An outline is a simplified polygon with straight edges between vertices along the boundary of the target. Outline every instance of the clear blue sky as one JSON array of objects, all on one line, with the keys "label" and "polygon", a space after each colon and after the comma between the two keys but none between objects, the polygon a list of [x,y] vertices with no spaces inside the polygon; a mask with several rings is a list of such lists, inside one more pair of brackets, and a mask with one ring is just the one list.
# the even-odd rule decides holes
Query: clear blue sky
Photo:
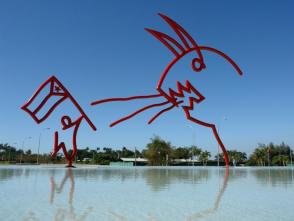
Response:
[{"label": "clear blue sky", "polygon": [[[1,89],[0,142],[17,143],[20,148],[25,137],[31,136],[32,140],[26,140],[24,146],[36,151],[40,132],[42,132],[42,152],[50,152],[53,141],[53,133],[55,125],[51,122],[54,118],[58,119],[60,107],[46,123],[38,125],[24,112],[20,108],[43,81],[53,74],[57,76],[75,97],[99,129],[95,133],[84,123],[77,138],[80,147],[118,147],[126,146],[142,149],[152,136],[156,134],[178,146],[195,144],[216,153],[216,143],[210,131],[186,121],[180,108],[164,115],[148,127],[145,122],[160,109],[148,111],[114,128],[107,125],[149,102],[112,103],[93,107],[89,105],[91,101],[108,97],[141,95],[154,93],[157,80],[164,68],[173,57],[169,51],[143,29],[145,27],[153,28],[174,36],[172,31],[156,13],[161,12],[171,17],[179,23],[194,37],[198,44],[211,46],[219,49],[231,56],[241,66],[245,76],[240,78],[228,64],[216,56],[205,54],[207,69],[203,75],[197,75],[191,71],[192,76],[189,80],[195,84],[208,99],[196,108],[195,116],[217,124],[224,142],[228,149],[237,149],[248,152],[252,151],[259,142],[266,143],[272,141],[276,143],[285,142],[294,146],[294,89],[293,85],[294,81],[294,5],[292,1],[75,1],[71,0],[67,1],[19,1],[9,0],[0,2],[0,65]],[[177,69],[178,76],[185,72],[190,72],[190,67],[183,65]],[[43,130],[50,126],[51,131]],[[73,111],[67,108],[69,114]]]}]

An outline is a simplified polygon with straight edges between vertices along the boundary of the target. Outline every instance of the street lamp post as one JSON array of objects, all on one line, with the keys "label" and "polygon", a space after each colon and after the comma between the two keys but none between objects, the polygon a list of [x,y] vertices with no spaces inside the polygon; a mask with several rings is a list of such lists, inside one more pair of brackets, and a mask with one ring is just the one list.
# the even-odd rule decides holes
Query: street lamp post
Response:
[{"label": "street lamp post", "polygon": [[11,153],[11,148],[9,144],[9,154],[8,163],[10,163]]},{"label": "street lamp post", "polygon": [[[11,149],[10,147],[9,154],[9,161],[8,162],[12,161],[11,160]],[[16,150],[17,148],[17,142],[15,142],[10,145],[16,145]]]},{"label": "street lamp post", "polygon": [[[32,139],[32,137],[31,136],[24,138],[24,140],[22,142],[22,151],[24,151],[24,146],[25,140],[30,139]],[[23,154],[22,152],[20,160],[20,164],[21,164],[23,156]]]},{"label": "street lamp post", "polygon": [[94,164],[94,156],[95,150],[92,150],[92,164]]},{"label": "street lamp post", "polygon": [[[196,147],[196,133],[194,127],[190,125],[186,125],[192,130],[192,146],[195,145]],[[194,156],[193,149],[191,149],[191,156],[192,166],[194,166],[194,161],[193,160]]]},{"label": "street lamp post", "polygon": [[[218,168],[220,164],[220,150],[219,152],[220,148],[220,146],[218,143],[218,149],[217,160],[217,164]],[[220,133],[221,123],[217,129],[218,134],[220,137]],[[226,121],[228,120],[227,117],[224,117],[223,120]]]},{"label": "street lamp post", "polygon": [[168,166],[169,155],[167,153],[166,156],[166,166]]},{"label": "street lamp post", "polygon": [[136,146],[135,149],[135,154],[134,152],[135,158],[135,166],[137,166],[137,161],[136,150]]},{"label": "street lamp post", "polygon": [[[37,155],[37,166],[39,163],[39,153],[41,144],[41,140],[42,132],[39,134],[38,146]],[[50,130],[50,128],[46,128],[42,131],[47,130]]]},{"label": "street lamp post", "polygon": [[39,163],[39,152],[41,141],[41,132],[39,135],[38,144],[37,157],[37,166]]}]

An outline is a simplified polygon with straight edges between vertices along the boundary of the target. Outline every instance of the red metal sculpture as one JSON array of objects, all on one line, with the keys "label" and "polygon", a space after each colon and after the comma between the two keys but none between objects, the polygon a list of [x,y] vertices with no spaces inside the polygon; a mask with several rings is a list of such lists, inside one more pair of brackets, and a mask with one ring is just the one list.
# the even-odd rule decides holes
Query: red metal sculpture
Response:
[{"label": "red metal sculpture", "polygon": [[[72,144],[72,152],[70,155],[67,150],[64,142],[59,142],[58,131],[55,131],[54,138],[54,144],[53,151],[51,154],[52,157],[55,157],[59,150],[62,149],[68,163],[67,167],[73,167],[72,164],[73,161],[77,152],[77,142],[76,140],[79,127],[82,121],[85,120],[94,131],[96,131],[96,128],[77,102],[69,92],[60,82],[55,76],[52,76],[42,84],[26,104],[21,107],[25,111],[39,124],[46,120],[55,109],[64,101],[69,99],[74,106],[76,107],[80,114],[81,115],[74,120],[72,120],[68,115],[62,116],[61,120],[62,130],[66,130],[73,127]],[[41,102],[34,110],[30,110],[30,106],[35,100],[39,99],[38,95],[41,96],[41,93],[45,93],[46,88],[49,88],[49,91],[45,97]],[[37,116],[45,105],[51,105],[49,109],[43,116],[39,117]],[[52,105],[47,103],[52,97],[57,98],[57,101]]]},{"label": "red metal sculpture", "polygon": [[[91,105],[95,105],[107,102],[120,101],[126,101],[138,99],[148,99],[161,97],[165,99],[163,102],[146,106],[110,124],[111,127],[124,121],[127,120],[144,111],[151,108],[161,106],[170,105],[153,116],[148,122],[149,125],[162,114],[176,107],[181,107],[185,114],[187,119],[197,124],[210,128],[223,152],[225,162],[226,166],[229,166],[229,158],[225,147],[219,136],[215,125],[213,124],[202,121],[191,116],[191,113],[194,109],[194,105],[201,103],[206,98],[187,80],[184,85],[178,81],[176,83],[176,89],[169,88],[166,92],[162,87],[167,75],[176,63],[188,54],[195,53],[195,57],[191,62],[192,71],[199,72],[206,68],[202,51],[212,52],[220,56],[230,63],[240,76],[242,75],[242,71],[234,61],[226,54],[216,49],[211,47],[198,45],[194,39],[178,24],[168,17],[162,14],[159,14],[168,24],[173,30],[179,38],[180,42],[166,34],[155,30],[146,28],[145,30],[147,31],[155,37],[169,49],[175,57],[168,65],[163,72],[157,84],[157,88],[158,93],[150,95],[140,96],[135,96],[123,98],[114,98],[99,100],[92,102]],[[186,105],[183,99],[187,95],[184,93],[188,93],[188,102]]]}]

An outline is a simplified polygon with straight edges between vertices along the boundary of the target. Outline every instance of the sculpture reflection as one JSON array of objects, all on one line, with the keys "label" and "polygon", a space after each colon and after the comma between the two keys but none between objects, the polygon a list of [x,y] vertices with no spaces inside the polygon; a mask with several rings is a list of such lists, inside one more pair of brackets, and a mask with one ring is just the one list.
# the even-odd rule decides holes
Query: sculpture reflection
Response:
[{"label": "sculpture reflection", "polygon": [[218,193],[215,200],[213,208],[212,208],[199,212],[193,214],[186,219],[188,221],[192,221],[199,220],[205,217],[214,213],[219,209],[221,202],[223,196],[226,190],[228,182],[229,174],[229,169],[230,168],[226,167],[224,175],[223,183],[221,188]]},{"label": "sculpture reflection", "polygon": [[[145,179],[146,184],[151,187],[152,191],[157,192],[163,189],[168,188],[169,185],[175,182],[175,180],[182,182],[187,182],[187,179],[194,184],[205,181],[209,179],[211,175],[211,171],[208,169],[200,169],[196,170],[178,169],[174,170],[168,169],[160,169],[150,169],[142,171],[142,175]],[[214,213],[216,213],[219,208],[224,194],[226,190],[228,185],[229,175],[229,168],[227,167],[224,169],[220,169],[218,172],[223,175],[223,180],[222,185],[217,194],[214,203],[213,207],[200,212],[196,212],[185,218],[184,220],[188,221],[192,221],[201,220]],[[118,221],[128,221],[128,218],[114,211],[110,210],[109,212],[114,219]],[[147,221],[159,221],[161,220],[151,214],[147,214]],[[245,176],[243,174],[241,177]]]},{"label": "sculpture reflection", "polygon": [[63,208],[58,208],[54,218],[54,221],[62,221],[66,219],[76,221],[82,221],[87,219],[88,214],[92,211],[92,207],[88,207],[86,211],[82,214],[80,216],[76,214],[75,209],[73,205],[74,192],[75,188],[75,184],[74,177],[72,169],[68,168],[70,169],[67,169],[63,178],[59,186],[56,184],[54,176],[50,176],[50,185],[51,185],[49,201],[51,205],[54,203],[55,193],[59,194],[63,192],[63,189],[65,184],[69,179],[70,186],[68,196],[68,203],[69,209]]},{"label": "sculpture reflection", "polygon": [[[29,205],[26,208],[26,216],[21,220],[28,221],[51,220],[57,221],[68,220],[94,220],[98,217],[96,220],[127,221],[133,220],[137,217],[141,217],[140,220],[153,221],[171,220],[192,221],[217,219],[228,207],[227,203],[237,198],[233,193],[238,190],[232,186],[238,186],[246,180],[250,185],[243,185],[244,191],[249,192],[261,187],[270,193],[272,189],[282,190],[292,188],[294,183],[294,170],[290,168],[230,168],[230,170],[207,167],[138,167],[127,168],[115,167],[101,167],[93,169],[86,168],[73,170],[69,169],[50,169],[38,170],[31,168],[24,168],[13,173],[7,170],[3,171],[5,183],[11,178],[26,178],[22,181],[31,180],[35,177],[43,177],[46,181],[50,181],[46,191],[50,200],[41,206],[50,212],[50,217],[42,217],[43,211]],[[37,199],[44,199],[44,195],[40,195]],[[171,215],[179,216],[167,219]],[[189,207],[184,206],[186,203]]]}]

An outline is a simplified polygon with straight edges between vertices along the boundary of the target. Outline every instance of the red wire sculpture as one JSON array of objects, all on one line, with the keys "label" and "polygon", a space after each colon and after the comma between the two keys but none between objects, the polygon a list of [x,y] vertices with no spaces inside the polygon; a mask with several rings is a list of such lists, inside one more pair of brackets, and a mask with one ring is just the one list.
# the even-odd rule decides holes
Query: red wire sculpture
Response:
[{"label": "red wire sculpture", "polygon": [[[52,157],[55,157],[60,149],[62,149],[66,159],[68,163],[67,167],[73,167],[72,164],[77,152],[77,142],[76,140],[79,127],[82,121],[85,120],[94,131],[96,131],[96,128],[77,102],[72,96],[69,92],[60,82],[55,76],[52,76],[42,84],[34,94],[29,100],[28,102],[24,104],[21,108],[25,111],[34,119],[37,124],[39,124],[46,120],[55,109],[63,102],[68,99],[70,100],[73,105],[77,108],[81,115],[76,119],[72,120],[68,115],[62,116],[61,120],[62,130],[66,130],[73,127],[74,128],[72,138],[72,152],[70,155],[67,150],[64,142],[59,142],[58,130],[54,132],[54,144],[53,151],[51,154]],[[37,99],[39,94],[44,92],[49,85],[49,92],[37,107],[33,110],[29,109],[30,105]],[[38,117],[37,115],[47,103],[52,97],[59,98],[42,117]]]},{"label": "red wire sculpture", "polygon": [[[162,86],[164,81],[169,72],[178,61],[186,55],[196,51],[196,57],[191,62],[192,69],[196,72],[199,72],[206,68],[206,67],[202,53],[204,51],[212,52],[219,55],[229,62],[237,72],[240,75],[242,75],[242,71],[234,61],[226,54],[214,48],[205,46],[199,46],[193,38],[177,23],[165,15],[158,13],[164,19],[177,35],[181,41],[178,41],[166,34],[155,30],[146,28],[145,30],[147,31],[155,37],[169,49],[175,57],[168,65],[161,75],[156,88],[159,93],[143,96],[135,96],[123,98],[113,98],[100,100],[92,102],[91,105],[95,105],[108,102],[119,101],[126,101],[138,99],[145,99],[162,97],[165,98],[165,102],[158,103],[143,107],[129,115],[118,120],[110,124],[110,128],[115,125],[127,120],[144,111],[151,108],[171,104],[170,106],[162,110],[153,116],[148,122],[149,125],[158,117],[162,114],[180,105],[185,114],[187,119],[197,124],[207,127],[211,129],[223,153],[226,166],[229,167],[229,158],[225,147],[219,136],[215,125],[213,124],[202,121],[191,116],[191,113],[194,109],[194,105],[202,102],[206,98],[187,80],[184,85],[177,81],[176,85],[177,89],[175,90],[169,87],[168,91],[163,91]],[[188,104],[186,104],[180,99],[185,97],[185,92],[189,94],[188,100]]]},{"label": "red wire sculpture", "polygon": [[[180,39],[181,41],[179,42],[168,35],[152,29],[145,29],[162,43],[174,54],[175,58],[170,62],[161,75],[156,88],[158,93],[150,95],[140,96],[135,96],[123,98],[112,98],[95,101],[90,104],[93,105],[97,105],[103,103],[117,101],[126,101],[140,99],[146,99],[162,97],[166,99],[162,102],[149,105],[142,108],[136,111],[131,114],[111,123],[110,127],[114,126],[133,117],[142,112],[149,109],[170,104],[168,107],[160,111],[151,118],[148,122],[149,125],[162,114],[171,110],[175,107],[181,107],[184,112],[187,119],[197,124],[210,128],[223,152],[225,162],[226,166],[229,166],[229,158],[225,147],[219,136],[215,125],[210,123],[205,122],[191,116],[191,113],[194,109],[194,105],[202,102],[205,98],[191,83],[191,82],[187,80],[184,85],[178,81],[176,83],[176,90],[170,88],[166,92],[162,87],[166,77],[172,68],[179,60],[192,52],[196,52],[196,57],[191,62],[192,71],[199,72],[206,68],[203,56],[202,51],[212,52],[219,55],[229,62],[237,72],[240,75],[242,75],[242,71],[232,59],[224,53],[214,48],[205,46],[198,46],[196,42],[181,26],[171,19],[163,14],[159,14],[169,25]],[[56,77],[52,76],[42,84],[29,101],[21,107],[25,111],[39,124],[46,120],[57,107],[61,103],[68,99],[71,101],[81,114],[78,118],[73,121],[70,117],[66,115],[61,118],[62,130],[65,130],[73,127],[72,144],[73,151],[71,155],[69,155],[64,142],[59,143],[58,131],[55,131],[54,138],[54,146],[52,154],[54,158],[61,148],[68,162],[68,167],[72,167],[72,162],[77,152],[77,144],[76,139],[79,127],[84,118],[91,128],[95,131],[97,129],[84,112],[80,106],[63,85],[59,81]],[[48,84],[50,86],[50,90],[46,97],[41,102],[32,112],[29,107],[37,97],[45,88]],[[37,115],[47,102],[47,101],[54,96],[59,98],[41,118],[38,118]],[[181,98],[186,97],[185,93],[188,93],[188,102],[186,105]]]}]

